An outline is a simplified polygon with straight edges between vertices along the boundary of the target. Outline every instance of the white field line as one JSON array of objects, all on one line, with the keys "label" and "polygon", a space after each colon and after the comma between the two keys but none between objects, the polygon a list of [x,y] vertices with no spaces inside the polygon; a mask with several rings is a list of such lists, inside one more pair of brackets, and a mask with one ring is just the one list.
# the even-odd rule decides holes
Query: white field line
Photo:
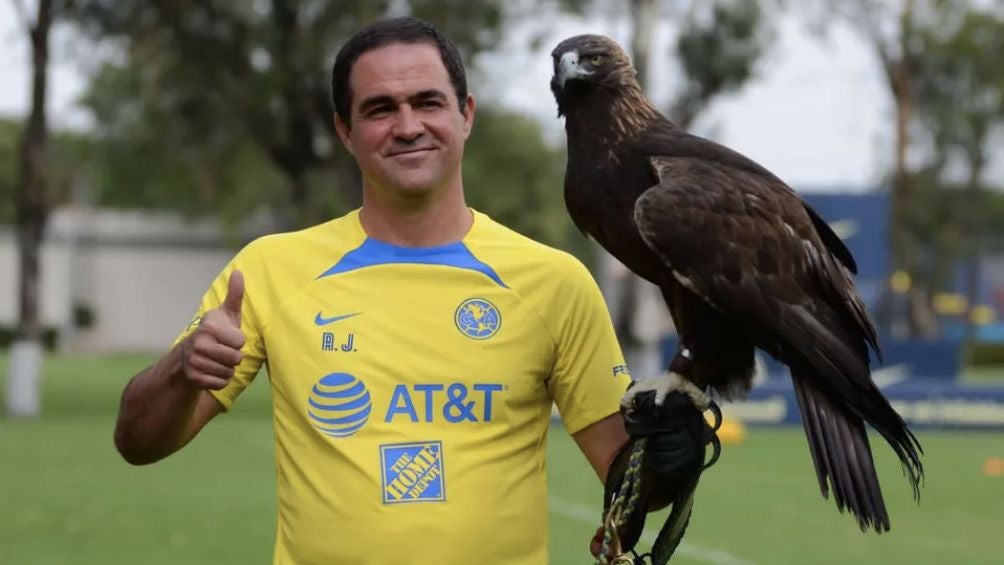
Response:
[{"label": "white field line", "polygon": [[[707,563],[715,565],[756,565],[755,562],[736,556],[724,550],[698,545],[684,541],[677,548],[676,553]],[[561,516],[586,524],[599,525],[601,512],[584,505],[562,499],[552,495],[549,499],[549,507],[552,512]],[[643,531],[640,541],[650,546],[655,542],[657,532],[647,528]]]}]

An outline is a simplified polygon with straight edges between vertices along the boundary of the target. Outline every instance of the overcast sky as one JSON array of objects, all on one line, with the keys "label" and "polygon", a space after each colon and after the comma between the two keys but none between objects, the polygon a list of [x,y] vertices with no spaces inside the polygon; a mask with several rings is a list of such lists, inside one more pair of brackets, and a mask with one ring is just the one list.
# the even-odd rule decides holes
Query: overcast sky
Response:
[{"label": "overcast sky", "polygon": [[[720,101],[695,126],[695,132],[712,138],[752,157],[801,190],[832,188],[859,190],[875,186],[891,157],[891,101],[883,85],[873,56],[852,30],[838,24],[831,28],[825,40],[815,36],[803,22],[787,16],[779,25],[777,40],[755,79],[739,93]],[[623,43],[630,32],[626,21],[568,18],[558,22],[538,52],[527,52],[524,33],[511,33],[498,53],[482,58],[488,80],[471,85],[476,97],[493,99],[538,118],[554,140],[563,135],[548,86],[551,69],[548,52],[561,38],[580,33],[604,33]],[[29,92],[28,42],[19,28],[10,1],[0,1],[0,115],[22,115],[26,110]],[[65,31],[57,33],[54,44],[49,107],[52,121],[57,126],[87,127],[87,116],[73,105],[83,88],[87,51],[68,43]],[[664,104],[672,90],[673,66],[669,63],[652,67],[653,98]],[[667,54],[675,32],[670,22],[659,26],[654,54]]]}]

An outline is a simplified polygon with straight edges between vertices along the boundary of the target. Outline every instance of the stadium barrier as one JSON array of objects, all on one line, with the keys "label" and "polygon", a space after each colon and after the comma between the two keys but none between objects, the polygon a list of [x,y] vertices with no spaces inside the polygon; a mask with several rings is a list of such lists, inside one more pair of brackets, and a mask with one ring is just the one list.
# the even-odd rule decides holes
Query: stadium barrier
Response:
[{"label": "stadium barrier", "polygon": [[[956,339],[916,341],[884,341],[884,363],[873,370],[873,379],[900,415],[913,427],[931,427],[961,429],[1004,429],[1004,385],[974,385],[963,382],[958,378],[961,365],[961,346]],[[723,404],[724,414],[750,425],[792,425],[800,423],[800,413],[787,368],[758,351],[758,374],[753,388],[743,401]],[[676,336],[668,336],[662,342],[664,359],[667,363],[676,350]]]}]

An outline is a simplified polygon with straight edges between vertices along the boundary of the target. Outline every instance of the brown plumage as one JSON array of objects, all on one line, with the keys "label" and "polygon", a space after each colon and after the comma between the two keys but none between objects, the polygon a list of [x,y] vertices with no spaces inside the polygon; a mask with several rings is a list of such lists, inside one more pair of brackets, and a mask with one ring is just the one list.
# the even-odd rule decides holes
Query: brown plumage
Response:
[{"label": "brown plumage", "polygon": [[564,191],[567,208],[576,225],[637,274],[660,287],[678,330],[681,345],[694,357],[683,375],[702,388],[709,388],[730,399],[750,389],[757,346],[789,366],[823,497],[832,490],[838,507],[852,512],[862,529],[889,530],[890,524],[872,459],[865,422],[883,436],[901,460],[916,497],[923,474],[920,444],[872,381],[869,366],[869,349],[880,354],[875,329],[853,286],[854,259],[838,237],[784,182],[756,163],[731,149],[679,130],[652,106],[638,84],[626,53],[609,38],[589,35],[566,39],[553,50],[555,73],[551,86],[566,127],[569,148]]}]

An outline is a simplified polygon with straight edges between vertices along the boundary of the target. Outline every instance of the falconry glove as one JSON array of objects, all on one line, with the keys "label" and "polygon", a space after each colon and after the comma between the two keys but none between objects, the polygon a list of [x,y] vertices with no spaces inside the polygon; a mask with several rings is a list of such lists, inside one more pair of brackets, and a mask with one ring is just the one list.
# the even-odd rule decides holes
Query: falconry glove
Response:
[{"label": "falconry glove", "polygon": [[[716,462],[720,453],[720,445],[716,432],[721,423],[721,414],[716,404],[710,404],[716,421],[710,425],[687,394],[678,391],[668,394],[661,406],[655,404],[655,392],[647,391],[638,395],[630,412],[622,408],[630,440],[618,453],[610,467],[604,492],[604,537],[600,563],[615,563],[619,561],[605,561],[609,555],[619,556],[622,561],[626,552],[633,550],[643,531],[646,514],[672,505],[672,510],[653,547],[651,558],[654,564],[665,564],[679,544],[690,518],[694,493],[701,473]],[[713,451],[710,460],[706,462],[706,447],[710,443]],[[643,562],[636,556],[633,562],[629,557],[624,563]]]}]

